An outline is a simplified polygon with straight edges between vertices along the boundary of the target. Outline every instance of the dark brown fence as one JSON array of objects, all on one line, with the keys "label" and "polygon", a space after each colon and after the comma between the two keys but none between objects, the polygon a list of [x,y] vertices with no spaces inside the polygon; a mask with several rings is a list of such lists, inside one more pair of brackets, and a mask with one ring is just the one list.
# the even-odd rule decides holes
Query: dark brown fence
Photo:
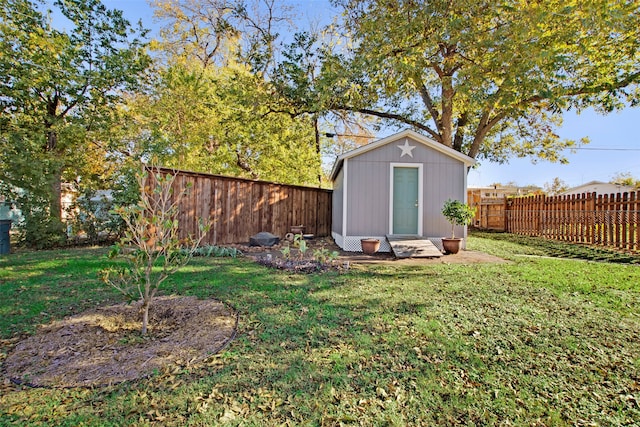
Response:
[{"label": "dark brown fence", "polygon": [[518,234],[536,236],[559,240],[612,247],[623,250],[640,251],[640,192],[599,195],[595,193],[578,195],[549,197],[545,196],[534,196],[506,199],[505,231]]},{"label": "dark brown fence", "polygon": [[329,235],[331,230],[331,190],[279,184],[267,182],[167,169],[159,169],[162,174],[176,174],[175,190],[190,187],[179,207],[180,236],[195,235],[197,231],[199,218],[211,221],[211,228],[202,243],[215,245],[248,242],[251,236],[263,230],[282,237],[295,225],[305,225],[305,232],[320,237]]}]

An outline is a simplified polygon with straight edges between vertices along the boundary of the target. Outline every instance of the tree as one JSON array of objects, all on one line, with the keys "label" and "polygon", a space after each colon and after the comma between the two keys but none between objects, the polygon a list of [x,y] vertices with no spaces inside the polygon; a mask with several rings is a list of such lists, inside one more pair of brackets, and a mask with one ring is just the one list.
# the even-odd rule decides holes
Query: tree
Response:
[{"label": "tree", "polygon": [[112,267],[101,271],[103,281],[112,286],[131,300],[141,301],[142,317],[141,334],[147,334],[149,310],[156,294],[163,282],[182,267],[186,265],[209,229],[209,224],[200,221],[199,235],[183,239],[179,239],[178,207],[188,188],[176,190],[174,183],[176,174],[164,174],[155,167],[150,167],[151,174],[146,170],[137,175],[141,195],[139,203],[115,208],[126,224],[127,230],[124,236],[111,252],[110,257],[124,257],[128,266],[117,269]]},{"label": "tree", "polygon": [[272,70],[278,28],[286,22],[287,7],[280,9],[275,0],[236,1],[204,0],[161,0],[154,2],[156,15],[164,19],[166,24],[161,33],[162,40],[152,42],[163,58],[158,71],[158,77],[150,91],[131,98],[127,108],[134,125],[129,139],[136,141],[139,153],[155,154],[164,165],[200,171],[304,185],[317,184],[321,166],[320,154],[314,148],[314,130],[312,117],[295,116],[271,107],[276,102],[277,94],[267,76]]},{"label": "tree", "polygon": [[186,65],[172,64],[159,72],[160,78],[148,93],[135,95],[128,104],[129,115],[132,126],[130,139],[136,141],[138,156],[156,155],[164,166],[198,171],[301,185],[316,185],[320,161],[313,148],[313,129],[309,119],[271,112],[268,107],[272,93],[269,84],[242,65],[220,67],[213,65],[203,68],[198,64]]},{"label": "tree", "polygon": [[418,1],[333,0],[334,4],[343,6],[345,13],[343,29],[350,37],[351,45],[325,63],[325,72],[338,77],[330,87],[334,93],[339,92],[342,100],[326,108],[358,112],[414,127],[446,146],[476,158],[504,161],[513,156],[529,156],[563,161],[559,151],[573,145],[572,141],[562,140],[553,130],[561,121],[560,113],[572,108],[579,110],[591,106],[603,112],[638,103],[640,39],[637,35],[640,5],[636,2],[597,1],[568,3],[555,0],[527,1],[450,0]]},{"label": "tree", "polygon": [[559,194],[569,189],[569,187],[566,182],[559,178],[560,177],[555,177],[552,182],[544,184],[544,192],[550,196],[554,196]]},{"label": "tree", "polygon": [[[275,0],[158,0],[153,3],[156,9],[154,14],[167,22],[161,32],[162,39],[153,44],[161,52],[168,74],[189,74],[201,93],[209,91],[212,96],[192,109],[201,116],[201,120],[192,121],[186,113],[178,121],[184,125],[179,133],[191,135],[188,143],[183,137],[176,141],[176,146],[183,151],[188,145],[208,147],[206,155],[192,156],[199,170],[212,172],[224,166],[225,173],[297,184],[317,184],[323,180],[321,166],[323,156],[332,156],[346,148],[345,134],[360,142],[368,142],[370,137],[351,112],[323,109],[325,93],[317,91],[315,78],[319,75],[320,57],[316,51],[318,36],[307,33],[295,34],[292,44],[281,47],[279,32],[290,27],[291,7]],[[204,128],[208,129],[198,143],[198,132],[188,132],[188,128]],[[340,124],[327,129],[326,118],[339,120]],[[172,137],[155,139],[154,144],[171,143]],[[315,150],[315,158],[311,158],[309,149]],[[306,176],[315,172],[314,181]],[[167,96],[166,88],[157,87]],[[178,100],[174,105],[181,105],[184,101]],[[164,78],[162,84],[171,83]],[[189,91],[178,92],[186,95]]]},{"label": "tree", "polygon": [[204,68],[214,65],[222,66],[238,61],[251,67],[254,72],[266,75],[273,65],[276,42],[279,36],[278,29],[289,26],[291,8],[276,0],[252,0],[248,2],[244,0],[154,0],[155,15],[168,23],[161,31],[162,40],[156,43],[158,48],[167,53],[171,61],[178,57],[190,62],[199,62]]},{"label": "tree", "polygon": [[[316,153],[333,159],[347,151],[370,142],[373,136],[369,128],[371,121],[366,117],[350,111],[331,109],[336,103],[335,94],[331,88],[338,77],[327,72],[324,63],[331,53],[333,42],[320,42],[320,34],[303,32],[294,34],[292,43],[286,45],[282,53],[282,57],[275,69],[270,82],[278,96],[273,99],[268,108],[274,112],[286,113],[292,117],[310,117],[314,124]],[[329,131],[322,131],[329,123],[331,126]]]},{"label": "tree", "polygon": [[53,27],[49,19],[39,11],[37,3],[27,0],[0,0],[0,42],[3,54],[0,58],[0,107],[3,111],[0,126],[0,179],[8,187],[21,189],[29,206],[20,206],[32,224],[48,223],[52,234],[60,234],[62,227],[61,185],[64,178],[70,179],[105,174],[105,159],[109,149],[98,133],[108,128],[114,105],[119,101],[122,90],[137,88],[141,74],[150,62],[141,39],[145,33],[141,28],[134,30],[119,11],[106,9],[98,0],[57,0],[54,4],[73,27],[66,32]]},{"label": "tree", "polygon": [[610,182],[613,184],[621,185],[635,188],[640,190],[640,180],[634,177],[631,172],[621,172],[613,176]]}]

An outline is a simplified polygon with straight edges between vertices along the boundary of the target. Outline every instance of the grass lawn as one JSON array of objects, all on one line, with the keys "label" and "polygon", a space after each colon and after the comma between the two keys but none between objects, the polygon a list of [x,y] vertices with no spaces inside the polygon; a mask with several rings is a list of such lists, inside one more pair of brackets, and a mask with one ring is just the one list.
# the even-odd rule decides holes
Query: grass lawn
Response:
[{"label": "grass lawn", "polygon": [[[198,367],[185,366],[136,382],[95,389],[33,389],[4,384],[0,394],[0,425],[248,425],[529,425],[533,426],[592,425],[640,425],[640,266],[636,258],[578,247],[500,234],[473,234],[468,247],[509,259],[509,264],[432,264],[423,266],[355,265],[347,274],[295,275],[268,269],[243,259],[197,258],[166,285],[164,293],[219,298],[241,311],[239,335],[227,350]],[[106,249],[80,249],[51,252],[38,252],[0,257],[0,331],[2,359],[17,337],[33,333],[36,325],[99,305],[121,302],[120,296],[97,281],[97,271],[106,264]]]}]

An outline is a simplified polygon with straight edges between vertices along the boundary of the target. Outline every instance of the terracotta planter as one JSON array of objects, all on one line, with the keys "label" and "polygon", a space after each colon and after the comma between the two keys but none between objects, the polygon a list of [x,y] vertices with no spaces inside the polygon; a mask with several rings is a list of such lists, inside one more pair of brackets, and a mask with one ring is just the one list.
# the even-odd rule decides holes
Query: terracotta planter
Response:
[{"label": "terracotta planter", "polygon": [[291,233],[296,234],[303,234],[304,232],[305,227],[304,225],[301,225],[297,226],[291,226]]},{"label": "terracotta planter", "polygon": [[461,248],[462,238],[443,238],[442,241],[444,250],[446,254],[457,254]]},{"label": "terracotta planter", "polygon": [[367,238],[369,239],[361,239],[361,243],[362,251],[366,254],[372,254],[376,253],[379,249],[380,245],[380,240],[371,238]]}]

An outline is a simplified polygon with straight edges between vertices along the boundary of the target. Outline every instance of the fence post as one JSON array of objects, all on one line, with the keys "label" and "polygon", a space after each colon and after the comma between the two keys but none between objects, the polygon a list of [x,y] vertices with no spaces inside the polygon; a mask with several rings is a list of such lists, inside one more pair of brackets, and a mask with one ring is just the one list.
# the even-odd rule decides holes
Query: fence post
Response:
[{"label": "fence post", "polygon": [[620,215],[621,228],[620,232],[621,236],[620,248],[627,249],[628,247],[628,230],[629,214],[628,216],[629,206],[628,193],[624,192],[622,195],[622,199],[619,212],[620,212],[619,217]]},{"label": "fence post", "polygon": [[504,215],[503,213],[504,219],[504,229],[506,232],[510,232],[511,228],[510,219],[510,215],[509,211],[510,209],[510,199],[505,196],[504,201]]},{"label": "fence post", "polygon": [[629,245],[630,251],[634,252],[638,248],[637,231],[638,225],[637,221],[638,215],[638,205],[637,192],[630,192],[629,197]]},{"label": "fence post", "polygon": [[611,238],[610,236],[611,244],[615,247],[617,247],[619,242],[619,237],[617,231],[618,231],[617,212],[618,204],[616,200],[616,194],[611,194],[609,202],[610,202],[610,206],[609,213],[610,211],[611,231]]},{"label": "fence post", "polygon": [[630,233],[632,237],[631,250],[634,251],[640,251],[640,225],[639,221],[640,217],[640,196],[639,198],[640,192],[631,192],[631,198],[632,202],[631,209],[632,213],[630,221],[631,230]]},{"label": "fence post", "polygon": [[594,192],[587,195],[587,201],[585,207],[587,211],[587,237],[586,242],[590,244],[594,244],[596,239],[595,240],[596,232],[596,220],[597,220],[596,216],[595,207],[596,193]]}]

